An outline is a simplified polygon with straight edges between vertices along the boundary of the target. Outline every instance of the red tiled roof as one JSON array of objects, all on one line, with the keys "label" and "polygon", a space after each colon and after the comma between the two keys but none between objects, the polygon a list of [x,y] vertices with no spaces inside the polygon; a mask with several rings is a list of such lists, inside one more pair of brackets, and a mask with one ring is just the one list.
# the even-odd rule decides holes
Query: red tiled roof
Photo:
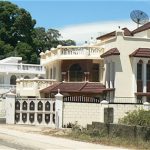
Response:
[{"label": "red tiled roof", "polygon": [[108,51],[101,55],[101,59],[102,58],[113,55],[120,55],[120,53],[118,49],[117,48],[113,48],[109,50]]},{"label": "red tiled roof", "polygon": [[138,48],[138,49],[134,51],[134,52],[129,55],[131,57],[143,57],[150,58],[150,48]]},{"label": "red tiled roof", "polygon": [[[97,40],[101,40],[106,39],[112,37],[116,35],[116,31],[114,31],[103,35],[96,38]],[[122,28],[123,32],[124,30],[124,35],[127,36],[133,36],[132,31],[131,31],[127,28]]]},{"label": "red tiled roof", "polygon": [[116,31],[114,31],[103,35],[96,38],[98,40],[103,40],[103,39],[112,37],[116,35]]},{"label": "red tiled roof", "polygon": [[124,29],[124,35],[127,36],[133,36],[132,32],[127,28],[122,28],[123,31]]},{"label": "red tiled roof", "polygon": [[141,92],[138,92],[134,94],[137,96],[150,96],[150,92],[145,93]]},{"label": "red tiled roof", "polygon": [[84,82],[60,82],[62,83],[57,83],[57,85],[53,85],[39,91],[43,93],[57,92],[58,90],[59,88],[61,92],[65,92],[70,93],[70,92],[83,93],[101,93],[105,90],[106,90],[105,86],[104,85],[100,83]]},{"label": "red tiled roof", "polygon": [[144,25],[139,27],[131,32],[133,33],[133,34],[144,31],[150,29],[150,22],[149,22],[145,24]]}]

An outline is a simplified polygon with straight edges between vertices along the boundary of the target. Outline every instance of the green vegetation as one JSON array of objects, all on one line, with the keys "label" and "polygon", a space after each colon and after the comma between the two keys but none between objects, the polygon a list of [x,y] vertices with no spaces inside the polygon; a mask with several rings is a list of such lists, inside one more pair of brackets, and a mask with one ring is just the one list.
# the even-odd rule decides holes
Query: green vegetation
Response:
[{"label": "green vegetation", "polygon": [[62,36],[61,35],[57,30],[53,29],[49,29],[46,31],[44,27],[39,27],[35,28],[36,20],[32,19],[32,17],[29,12],[22,8],[20,8],[16,5],[10,2],[5,1],[1,1],[0,4],[0,59],[2,59],[11,56],[19,56],[23,57],[23,61],[27,63],[38,63],[39,61],[39,56],[38,56],[40,52],[50,48],[55,47],[59,44],[64,45],[75,45],[75,42],[71,40],[60,40],[58,39]]},{"label": "green vegetation", "polygon": [[[96,123],[92,123],[92,125],[88,125],[88,127],[87,128],[83,128],[76,123],[74,124],[69,124],[69,127],[73,127],[70,129],[72,129],[70,133],[69,131],[68,134],[63,136],[65,137],[77,140],[95,143],[100,144],[110,145],[113,146],[130,148],[139,149],[150,149],[150,145],[149,138],[150,129],[141,127],[142,128],[136,128],[136,131],[134,131],[135,127],[136,126],[129,126],[113,124],[98,123],[94,122]],[[134,135],[134,132],[138,133],[137,135]],[[147,137],[144,136],[147,135]],[[108,131],[109,129],[109,133]],[[132,133],[129,133],[130,132]]]},{"label": "green vegetation", "polygon": [[132,112],[130,112],[127,114],[128,115],[119,120],[119,123],[123,124],[132,125],[146,126],[150,127],[150,109],[149,111],[141,110],[136,110]]}]

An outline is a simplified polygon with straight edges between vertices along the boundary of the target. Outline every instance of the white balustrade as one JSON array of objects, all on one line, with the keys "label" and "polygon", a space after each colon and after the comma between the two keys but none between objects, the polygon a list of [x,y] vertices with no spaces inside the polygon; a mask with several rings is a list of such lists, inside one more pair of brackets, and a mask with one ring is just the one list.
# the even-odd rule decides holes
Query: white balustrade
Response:
[{"label": "white balustrade", "polygon": [[0,63],[0,68],[1,72],[24,72],[28,73],[26,72],[32,73],[30,72],[35,73],[37,74],[38,73],[42,74],[45,73],[45,70],[43,66],[39,65],[25,64],[19,63],[21,64],[13,63]]},{"label": "white balustrade", "polygon": [[20,95],[21,96],[38,96],[39,94],[39,90],[47,87],[54,84],[56,81],[57,80],[49,79],[19,79],[15,82],[17,82],[16,93]]},{"label": "white balustrade", "polygon": [[98,48],[86,47],[79,47],[75,48],[67,48],[61,49],[61,55],[77,55],[90,56],[95,55],[95,56],[99,55],[99,57],[101,53],[102,54],[103,49],[102,48]]},{"label": "white balustrade", "polygon": [[47,53],[48,52],[42,53],[41,54],[41,64],[43,64],[54,61],[58,60],[73,59],[101,59],[100,54],[101,56],[104,52],[104,48],[97,46],[62,46],[64,47],[57,48],[54,50],[52,50]]}]

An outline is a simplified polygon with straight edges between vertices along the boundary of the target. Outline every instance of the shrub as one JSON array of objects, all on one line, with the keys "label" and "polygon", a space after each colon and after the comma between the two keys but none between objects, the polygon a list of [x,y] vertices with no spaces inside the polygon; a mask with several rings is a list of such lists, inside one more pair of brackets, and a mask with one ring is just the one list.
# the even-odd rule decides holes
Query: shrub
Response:
[{"label": "shrub", "polygon": [[135,110],[132,112],[130,112],[127,114],[128,115],[119,120],[119,123],[130,125],[134,125],[137,126],[135,125],[144,126],[150,126],[150,109],[149,111],[141,110]]}]

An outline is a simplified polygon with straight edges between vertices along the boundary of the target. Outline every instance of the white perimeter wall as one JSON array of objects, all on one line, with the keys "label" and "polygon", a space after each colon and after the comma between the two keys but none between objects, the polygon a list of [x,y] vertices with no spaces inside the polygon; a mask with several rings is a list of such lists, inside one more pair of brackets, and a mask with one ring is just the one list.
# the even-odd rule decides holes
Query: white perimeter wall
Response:
[{"label": "white perimeter wall", "polygon": [[0,118],[5,118],[6,116],[6,112],[5,103],[5,99],[0,99]]},{"label": "white perimeter wall", "polygon": [[63,125],[67,125],[69,123],[74,123],[77,121],[79,125],[84,126],[84,127],[88,124],[90,124],[95,121],[98,122],[104,122],[104,108],[114,108],[114,123],[117,123],[119,118],[122,118],[127,112],[135,110],[142,109],[143,107],[143,105],[127,104],[109,104],[109,107],[107,104],[103,104],[85,103],[78,103],[68,102],[64,102],[63,111]]}]

